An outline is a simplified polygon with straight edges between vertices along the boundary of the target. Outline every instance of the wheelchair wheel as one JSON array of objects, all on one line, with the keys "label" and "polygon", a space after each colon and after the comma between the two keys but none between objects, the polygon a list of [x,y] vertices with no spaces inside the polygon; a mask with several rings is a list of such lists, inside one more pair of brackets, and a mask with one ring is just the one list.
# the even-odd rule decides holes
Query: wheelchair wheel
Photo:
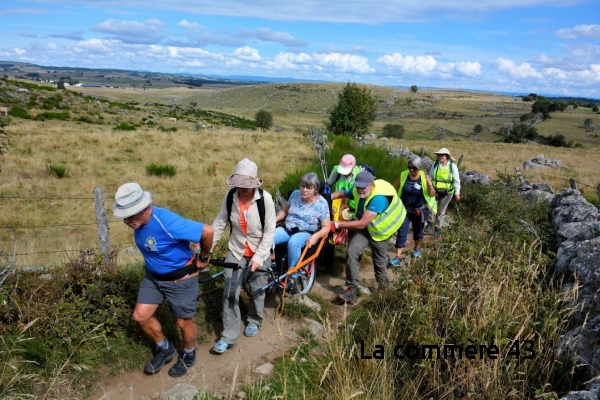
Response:
[{"label": "wheelchair wheel", "polygon": [[298,294],[305,294],[309,292],[313,286],[316,274],[316,264],[314,260],[302,268],[298,272],[298,276],[296,280],[296,284],[298,289]]}]

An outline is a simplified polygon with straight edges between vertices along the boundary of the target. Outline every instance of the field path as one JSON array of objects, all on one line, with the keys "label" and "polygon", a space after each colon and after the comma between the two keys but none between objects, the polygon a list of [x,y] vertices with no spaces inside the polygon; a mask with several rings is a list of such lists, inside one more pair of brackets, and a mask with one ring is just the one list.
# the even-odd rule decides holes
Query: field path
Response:
[{"label": "field path", "polygon": [[[178,387],[183,389],[182,384],[188,384],[199,390],[205,389],[211,393],[228,398],[235,398],[242,385],[255,381],[262,376],[253,370],[258,366],[274,361],[289,353],[290,349],[303,342],[296,332],[308,326],[304,321],[285,318],[277,318],[276,301],[273,294],[268,294],[265,303],[265,317],[257,337],[247,338],[241,333],[235,347],[220,355],[212,354],[210,350],[217,338],[212,342],[198,345],[196,349],[197,362],[186,376],[175,380],[166,373],[175,360],[170,363],[154,376],[145,375],[142,370],[123,372],[98,383],[90,399],[97,400],[150,400],[161,399],[161,395]],[[327,272],[318,274],[312,291],[322,297],[325,302],[331,302],[329,318],[332,327],[342,323],[344,316],[344,307],[337,305],[335,288],[345,284],[345,270],[339,276]],[[376,285],[372,264],[361,262],[361,278],[371,289]],[[405,265],[410,263],[413,245],[410,237],[405,252]],[[396,255],[391,242],[388,255],[392,258]],[[388,276],[392,282],[397,276],[389,269]],[[431,241],[431,236],[426,236],[424,242]],[[347,307],[346,312],[351,312],[353,307]]]}]

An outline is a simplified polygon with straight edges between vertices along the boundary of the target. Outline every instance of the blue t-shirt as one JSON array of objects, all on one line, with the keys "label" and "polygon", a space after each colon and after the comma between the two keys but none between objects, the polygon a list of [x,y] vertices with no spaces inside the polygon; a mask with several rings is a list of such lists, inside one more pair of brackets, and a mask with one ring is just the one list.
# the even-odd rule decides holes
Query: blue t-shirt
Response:
[{"label": "blue t-shirt", "polygon": [[420,177],[414,180],[408,176],[402,188],[402,192],[400,197],[405,207],[409,209],[416,209],[420,208],[425,205],[425,200],[421,183],[421,179]]},{"label": "blue t-shirt", "polygon": [[310,204],[303,204],[299,190],[295,190],[290,196],[288,203],[290,207],[285,222],[287,229],[297,228],[302,231],[307,231],[314,232],[320,230],[322,221],[330,217],[329,207],[327,201],[324,197],[319,195],[315,201]]},{"label": "blue t-shirt", "polygon": [[[378,214],[382,213],[389,207],[389,202],[386,196],[382,195],[375,195],[371,200],[367,206],[367,210],[374,212]],[[366,199],[360,198],[357,205],[357,209],[356,216],[358,219],[362,218],[364,205]],[[353,192],[354,186],[352,188],[344,192],[344,196],[351,199],[353,198]]]},{"label": "blue t-shirt", "polygon": [[152,215],[148,223],[134,230],[134,240],[144,258],[147,270],[156,274],[166,274],[182,267],[192,258],[192,252],[189,242],[199,242],[203,231],[203,224],[199,222],[188,220],[168,210],[153,206]]}]

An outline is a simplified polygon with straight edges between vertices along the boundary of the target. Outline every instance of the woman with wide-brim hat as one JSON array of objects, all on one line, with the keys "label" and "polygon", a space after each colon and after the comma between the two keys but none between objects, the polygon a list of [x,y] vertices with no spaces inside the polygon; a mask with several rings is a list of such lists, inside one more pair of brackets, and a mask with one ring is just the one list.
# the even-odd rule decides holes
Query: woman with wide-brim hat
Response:
[{"label": "woman with wide-brim hat", "polygon": [[426,233],[430,232],[435,225],[434,237],[439,237],[444,223],[444,217],[448,206],[453,197],[458,201],[460,198],[460,189],[461,189],[459,172],[456,164],[456,160],[451,156],[448,148],[442,148],[435,152],[437,159],[432,165],[429,173],[435,190],[438,203],[437,213],[435,215],[431,214],[428,218],[428,222],[425,228]]},{"label": "woman with wide-brim hat", "polygon": [[[226,269],[223,296],[223,329],[220,340],[211,349],[220,354],[234,346],[239,335],[241,326],[241,319],[239,300],[244,269],[249,267],[252,272],[250,276],[250,287],[254,291],[263,286],[265,275],[260,270],[268,270],[271,262],[270,258],[275,229],[275,207],[271,194],[259,188],[264,182],[257,177],[258,171],[257,164],[246,158],[238,163],[233,174],[228,177],[226,182],[231,188],[223,199],[220,210],[213,224],[214,231],[213,250],[223,233],[228,223],[231,227],[226,262],[236,263],[244,268],[236,270]],[[262,293],[249,299],[248,324],[244,331],[245,336],[252,337],[256,335],[263,320],[264,308],[264,291]],[[262,217],[260,210],[265,210]]]}]

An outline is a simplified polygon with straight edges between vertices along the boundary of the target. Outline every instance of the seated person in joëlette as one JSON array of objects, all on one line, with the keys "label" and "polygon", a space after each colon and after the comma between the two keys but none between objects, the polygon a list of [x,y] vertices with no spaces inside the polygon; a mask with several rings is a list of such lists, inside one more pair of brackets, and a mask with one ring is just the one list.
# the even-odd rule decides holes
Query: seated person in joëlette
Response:
[{"label": "seated person in jo\u00eblette", "polygon": [[[300,183],[300,190],[293,191],[288,201],[288,205],[279,212],[276,217],[276,222],[285,221],[285,226],[276,227],[274,241],[275,245],[287,243],[288,257],[288,269],[293,268],[298,262],[302,253],[302,249],[305,245],[311,247],[319,242],[322,237],[328,235],[330,228],[330,212],[327,200],[319,194],[320,182],[316,173],[312,172],[302,176]],[[286,283],[286,292],[291,295],[298,293],[295,281],[297,275],[293,273]]]}]

